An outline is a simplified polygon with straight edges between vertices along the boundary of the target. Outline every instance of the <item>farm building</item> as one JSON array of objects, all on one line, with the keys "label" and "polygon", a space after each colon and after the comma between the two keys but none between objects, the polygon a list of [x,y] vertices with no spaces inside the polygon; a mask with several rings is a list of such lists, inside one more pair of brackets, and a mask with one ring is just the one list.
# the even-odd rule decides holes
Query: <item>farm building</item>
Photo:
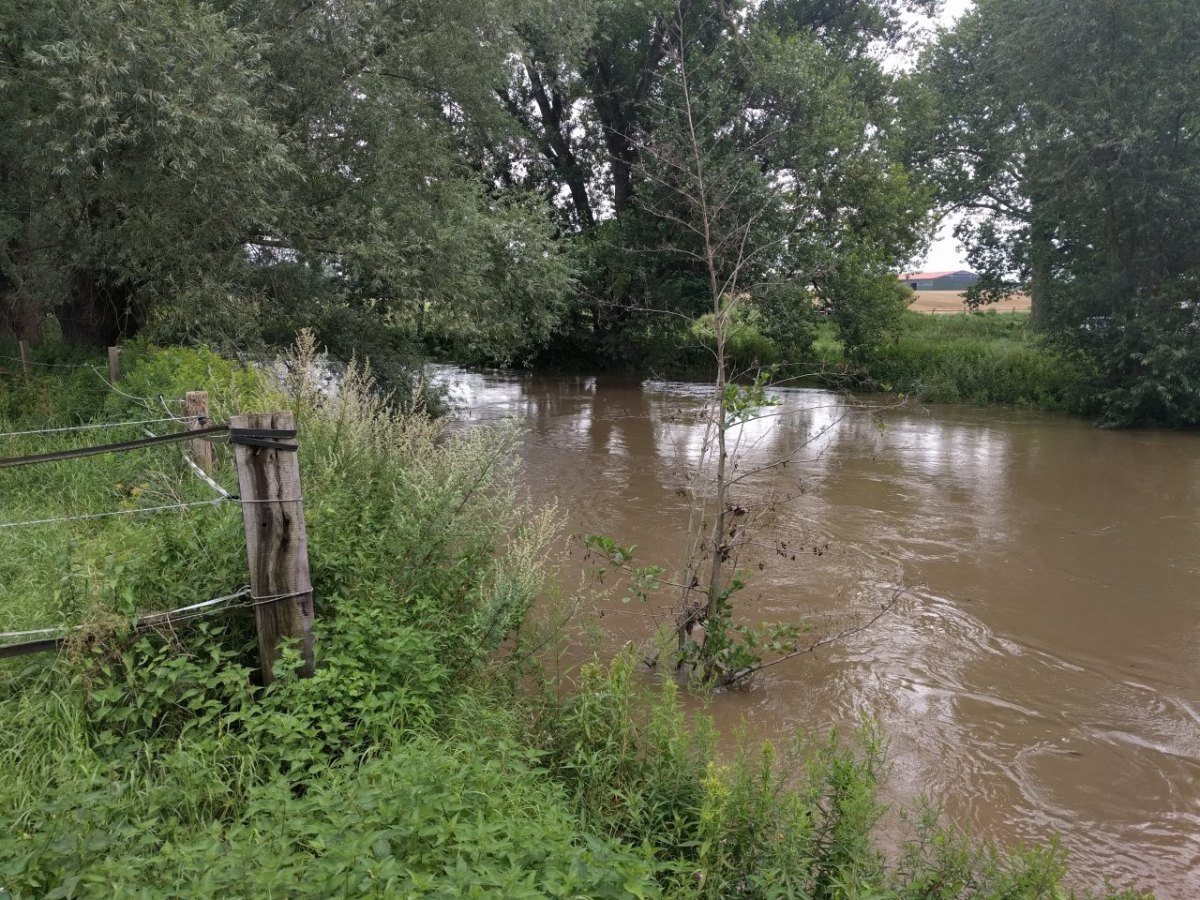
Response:
[{"label": "farm building", "polygon": [[953,271],[903,273],[898,276],[899,280],[914,290],[923,291],[962,291],[979,282],[979,276],[967,270],[956,270]]}]

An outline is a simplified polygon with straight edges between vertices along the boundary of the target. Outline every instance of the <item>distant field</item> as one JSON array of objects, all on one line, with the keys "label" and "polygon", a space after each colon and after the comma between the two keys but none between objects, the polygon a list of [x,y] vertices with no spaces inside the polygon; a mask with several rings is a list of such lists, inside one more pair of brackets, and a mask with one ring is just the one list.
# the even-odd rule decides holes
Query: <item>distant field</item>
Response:
[{"label": "distant field", "polygon": [[[944,291],[915,291],[916,298],[910,305],[910,309],[919,312],[944,314],[965,312],[967,308],[963,302],[962,292]],[[1030,301],[1028,295],[1018,294],[1002,302],[988,305],[985,309],[1003,312],[1027,312],[1030,308]]]}]

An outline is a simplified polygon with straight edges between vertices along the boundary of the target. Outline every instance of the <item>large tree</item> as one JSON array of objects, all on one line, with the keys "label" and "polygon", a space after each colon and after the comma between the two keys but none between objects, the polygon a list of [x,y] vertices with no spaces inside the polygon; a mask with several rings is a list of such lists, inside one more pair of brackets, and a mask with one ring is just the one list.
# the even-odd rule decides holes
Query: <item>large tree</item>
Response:
[{"label": "large tree", "polygon": [[[703,127],[722,139],[724,151],[758,172],[760,182],[786,197],[803,226],[758,256],[744,283],[791,281],[802,293],[815,290],[836,303],[853,344],[870,341],[877,316],[894,307],[886,272],[917,244],[927,202],[921,186],[903,173],[892,137],[897,116],[892,80],[880,64],[881,53],[901,35],[901,12],[931,3],[792,0],[752,3],[729,0],[577,0],[521,27],[524,44],[501,100],[529,137],[532,153],[504,169],[503,177],[534,185],[558,204],[563,231],[579,235],[585,267],[581,293],[586,318],[579,321],[611,356],[628,347],[621,334],[632,310],[667,306],[672,313],[703,310],[708,292],[699,268],[681,265],[678,248],[689,236],[679,231],[661,182],[648,177],[644,148],[680,126],[663,92],[679,32],[689,35],[688,54],[697,58],[695,97],[715,110]],[[756,202],[750,197],[729,199],[732,204]]]},{"label": "large tree", "polygon": [[25,336],[35,330],[43,313],[53,311],[69,340],[109,342],[138,326],[153,298],[189,293],[196,285],[220,282],[240,256],[240,242],[253,223],[269,216],[275,189],[290,167],[275,127],[252,102],[255,83],[266,76],[261,44],[252,37],[227,30],[223,17],[206,7],[184,3],[145,4],[123,0],[15,0],[0,7],[0,299],[4,326]]},{"label": "large tree", "polygon": [[936,144],[928,165],[940,175],[949,202],[969,211],[961,232],[990,288],[1029,286],[1037,320],[1060,345],[1083,355],[1095,371],[1091,394],[1110,423],[1159,421],[1200,425],[1200,183],[1200,6],[1185,0],[1149,0],[1135,5],[1113,0],[1070,0],[1049,4],[1026,0],[981,0],[953,31],[944,35],[929,60],[926,77],[937,100],[932,121]]},{"label": "large tree", "polygon": [[400,321],[435,327],[464,348],[496,355],[545,334],[571,281],[544,204],[526,189],[501,185],[481,171],[479,161],[510,140],[511,122],[496,101],[521,4],[497,12],[473,2],[334,0],[300,4],[287,0],[141,3],[130,0],[15,0],[0,9],[0,170],[6,186],[0,205],[0,329],[28,333],[45,312],[54,312],[71,341],[108,343],[149,323],[163,336],[241,339],[255,330],[286,331],[314,322],[347,345],[373,340]]}]

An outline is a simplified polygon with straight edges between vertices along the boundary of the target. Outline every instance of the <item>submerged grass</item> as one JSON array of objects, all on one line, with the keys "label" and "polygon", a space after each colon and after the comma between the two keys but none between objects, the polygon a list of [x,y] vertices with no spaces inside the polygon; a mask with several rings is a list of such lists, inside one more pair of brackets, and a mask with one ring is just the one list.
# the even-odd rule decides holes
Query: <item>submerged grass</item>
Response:
[{"label": "submerged grass", "polygon": [[[228,592],[245,580],[240,515],[235,507],[0,530],[0,629],[87,623],[95,637],[70,644],[62,654],[0,661],[0,896],[23,897],[535,897],[1060,898],[1066,862],[1056,845],[1005,856],[922,819],[899,861],[888,862],[874,838],[877,784],[885,773],[881,737],[868,727],[856,739],[745,749],[723,764],[716,758],[711,723],[685,719],[671,679],[647,687],[628,658],[586,666],[570,684],[540,676],[530,663],[546,636],[526,621],[544,574],[542,550],[551,522],[517,502],[512,431],[482,429],[451,438],[422,416],[397,415],[353,368],[332,397],[311,383],[313,347],[304,344],[285,390],[201,350],[131,349],[122,390],[135,397],[170,399],[189,389],[209,389],[215,416],[286,406],[297,414],[317,621],[318,671],[310,680],[293,677],[296,654],[287,653],[270,688],[259,686],[252,629],[243,612],[198,619],[157,635],[130,633],[131,616]],[[0,472],[0,521],[209,496],[183,464],[175,447]],[[68,373],[0,384],[0,429],[144,417],[147,407]],[[33,452],[86,438],[15,438],[4,453]],[[228,458],[222,460],[217,479],[234,484]]]}]

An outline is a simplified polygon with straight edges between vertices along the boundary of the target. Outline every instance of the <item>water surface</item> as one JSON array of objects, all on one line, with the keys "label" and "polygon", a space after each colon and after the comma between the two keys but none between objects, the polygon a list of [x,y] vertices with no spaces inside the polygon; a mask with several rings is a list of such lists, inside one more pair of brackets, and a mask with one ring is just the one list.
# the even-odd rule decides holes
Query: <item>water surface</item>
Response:
[{"label": "water surface", "polygon": [[[815,390],[780,390],[779,404],[740,433],[739,472],[789,460],[743,482],[735,499],[758,512],[774,507],[743,559],[754,574],[739,606],[745,620],[808,622],[820,633],[863,619],[900,586],[907,590],[902,609],[860,634],[766,672],[751,690],[720,694],[710,708],[725,733],[744,722],[752,736],[779,738],[800,729],[819,733],[868,713],[882,722],[891,741],[893,769],[886,796],[908,803],[924,792],[940,799],[951,821],[1006,846],[1062,835],[1078,883],[1098,888],[1102,876],[1154,889],[1162,899],[1200,895],[1200,436],[1165,432],[1102,432],[1071,418],[1022,411],[939,406],[873,409]],[[464,424],[517,418],[524,431],[524,476],[535,502],[559,501],[567,534],[602,533],[638,547],[639,562],[676,564],[683,552],[691,490],[708,489],[695,470],[704,441],[704,386],[494,373],[480,374],[446,369]],[[610,598],[604,621],[615,645],[646,638],[654,626],[646,610],[621,605],[619,592]]]}]

